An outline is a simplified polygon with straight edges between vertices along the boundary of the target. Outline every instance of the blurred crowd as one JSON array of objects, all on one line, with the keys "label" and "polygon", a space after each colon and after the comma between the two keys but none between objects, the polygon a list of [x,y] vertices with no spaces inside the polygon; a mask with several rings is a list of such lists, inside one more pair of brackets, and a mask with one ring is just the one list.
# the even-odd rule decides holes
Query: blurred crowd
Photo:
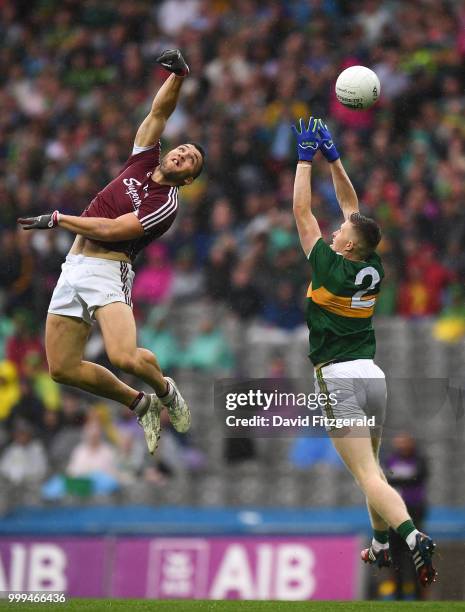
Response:
[{"label": "blurred crowd", "polygon": [[[309,270],[299,246],[292,215],[292,193],[296,157],[289,124],[311,114],[326,118],[366,213],[380,220],[384,236],[380,247],[387,273],[377,315],[417,318],[442,315],[461,302],[465,265],[465,10],[464,0],[363,0],[357,3],[346,0],[121,0],[0,0],[0,198],[0,243],[4,258],[0,271],[0,417],[7,421],[19,405],[42,403],[48,433],[66,416],[63,395],[47,376],[41,339],[47,306],[72,237],[63,231],[27,233],[16,229],[15,218],[54,210],[79,215],[98,191],[115,176],[131,151],[134,135],[166,73],[153,60],[161,50],[177,46],[183,50],[192,70],[162,140],[163,151],[187,139],[201,142],[208,154],[204,173],[190,186],[182,189],[180,215],[171,231],[139,257],[133,294],[143,342],[157,352],[164,367],[200,369],[207,372],[234,371],[236,357],[221,329],[207,318],[187,346],[169,331],[164,313],[170,304],[201,299],[223,306],[243,324],[258,320],[266,327],[291,332],[301,325]],[[376,108],[363,112],[347,110],[334,99],[334,83],[340,70],[356,63],[372,67],[380,77],[382,94]],[[314,165],[313,206],[325,236],[339,225],[340,215],[326,162],[317,158]],[[86,443],[94,443],[101,431],[92,416],[85,418]],[[8,429],[16,445],[31,433],[28,422]],[[46,468],[37,449],[33,463],[41,474]]]}]

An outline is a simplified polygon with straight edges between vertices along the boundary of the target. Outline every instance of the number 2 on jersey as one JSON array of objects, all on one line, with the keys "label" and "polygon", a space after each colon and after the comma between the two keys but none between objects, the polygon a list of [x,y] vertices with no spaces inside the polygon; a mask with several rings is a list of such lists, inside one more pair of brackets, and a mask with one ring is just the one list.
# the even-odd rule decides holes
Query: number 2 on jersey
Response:
[{"label": "number 2 on jersey", "polygon": [[370,308],[374,306],[376,298],[362,300],[362,297],[369,292],[374,289],[381,279],[377,270],[373,266],[365,267],[357,273],[354,283],[357,286],[361,285],[363,281],[367,276],[371,277],[372,281],[369,287],[357,291],[353,296],[351,302],[351,308]]}]

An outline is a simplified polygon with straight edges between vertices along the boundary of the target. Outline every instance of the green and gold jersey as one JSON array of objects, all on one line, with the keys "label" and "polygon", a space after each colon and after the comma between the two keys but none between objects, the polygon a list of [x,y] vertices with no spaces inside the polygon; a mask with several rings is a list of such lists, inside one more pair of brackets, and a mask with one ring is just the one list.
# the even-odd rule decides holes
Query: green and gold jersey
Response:
[{"label": "green and gold jersey", "polygon": [[310,350],[310,359],[315,365],[337,360],[371,359],[375,356],[376,344],[372,320],[375,305],[384,272],[380,258],[375,252],[365,261],[352,261],[335,252],[320,238],[316,243],[308,257],[312,267],[312,281],[308,289],[307,322],[309,328]]}]

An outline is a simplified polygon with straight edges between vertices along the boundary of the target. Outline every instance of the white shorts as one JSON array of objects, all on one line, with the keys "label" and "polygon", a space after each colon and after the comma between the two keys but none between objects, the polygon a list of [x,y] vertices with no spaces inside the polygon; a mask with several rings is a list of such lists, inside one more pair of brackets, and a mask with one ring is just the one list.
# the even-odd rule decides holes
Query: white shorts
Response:
[{"label": "white shorts", "polygon": [[[331,419],[357,419],[367,417],[375,424],[369,428],[381,429],[384,423],[386,411],[387,395],[385,376],[382,370],[376,365],[372,359],[361,359],[329,364],[315,370],[315,390],[319,393],[324,393],[331,396],[332,401],[328,401],[323,408],[323,415]],[[327,425],[326,430],[331,431],[335,427]]]},{"label": "white shorts", "polygon": [[62,266],[62,271],[52,296],[48,312],[54,314],[79,318],[91,325],[95,319],[95,310],[105,305],[116,302],[123,302],[132,307],[131,295],[134,273],[129,263],[79,255],[67,255],[66,259]]}]

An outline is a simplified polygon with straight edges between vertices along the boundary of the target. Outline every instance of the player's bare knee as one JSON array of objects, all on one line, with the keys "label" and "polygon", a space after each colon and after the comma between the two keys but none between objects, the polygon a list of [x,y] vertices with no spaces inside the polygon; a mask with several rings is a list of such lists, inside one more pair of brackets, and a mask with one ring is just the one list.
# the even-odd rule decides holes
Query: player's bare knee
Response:
[{"label": "player's bare knee", "polygon": [[62,384],[71,384],[74,379],[71,369],[66,367],[62,364],[50,364],[49,368],[49,372],[52,379],[56,382]]},{"label": "player's bare knee", "polygon": [[161,368],[157,359],[154,353],[153,353],[147,349],[143,348],[137,348],[137,356],[139,360],[143,363],[143,362],[148,363],[152,366],[156,367],[161,373]]},{"label": "player's bare knee", "polygon": [[361,489],[365,492],[374,486],[378,486],[379,482],[384,482],[378,469],[374,470],[362,470],[355,475],[356,480]]},{"label": "player's bare knee", "polygon": [[118,354],[108,356],[113,366],[123,371],[131,374],[136,372],[137,368],[137,360],[135,355],[128,353]]}]

